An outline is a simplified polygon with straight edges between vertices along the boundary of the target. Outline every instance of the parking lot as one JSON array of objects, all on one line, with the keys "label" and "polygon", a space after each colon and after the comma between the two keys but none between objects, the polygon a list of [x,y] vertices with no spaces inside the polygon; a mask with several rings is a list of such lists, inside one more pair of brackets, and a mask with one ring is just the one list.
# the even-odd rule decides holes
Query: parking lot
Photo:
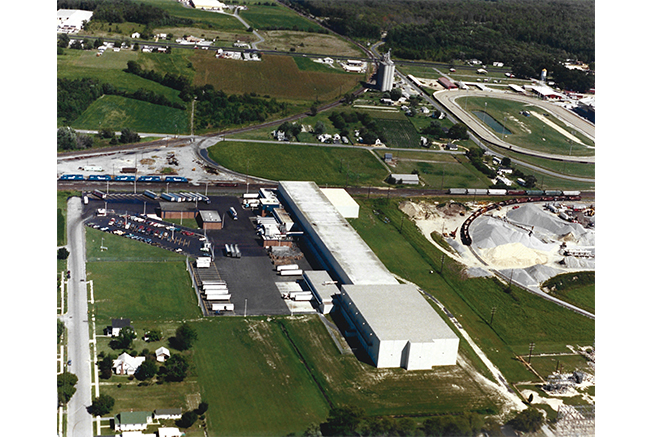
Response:
[{"label": "parking lot", "polygon": [[[279,276],[255,228],[255,213],[242,207],[238,198],[233,196],[210,196],[210,204],[198,204],[199,209],[217,211],[222,218],[222,230],[202,230],[146,216],[155,213],[159,205],[157,201],[138,194],[116,194],[108,196],[102,200],[89,196],[89,201],[85,208],[86,224],[97,229],[112,233],[163,249],[185,254],[194,258],[210,255],[222,279],[226,281],[234,308],[233,315],[280,315],[291,314],[275,283],[280,282],[295,281],[301,277]],[[225,244],[237,244],[241,253],[240,259],[226,256]],[[294,262],[303,270],[311,270],[310,263],[304,258]],[[238,217],[235,221],[228,212],[231,207],[237,211]],[[106,208],[106,215],[98,215],[96,210]],[[207,252],[204,248],[206,242],[210,242],[212,250]],[[194,220],[188,220],[190,224],[195,225]]]}]

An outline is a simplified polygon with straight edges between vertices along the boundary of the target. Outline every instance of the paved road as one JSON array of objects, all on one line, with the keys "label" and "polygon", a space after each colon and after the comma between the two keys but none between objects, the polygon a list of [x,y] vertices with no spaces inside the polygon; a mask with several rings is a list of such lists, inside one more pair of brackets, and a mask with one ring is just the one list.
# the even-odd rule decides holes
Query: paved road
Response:
[{"label": "paved road", "polygon": [[63,318],[68,330],[68,357],[72,362],[68,370],[78,376],[77,391],[68,404],[67,433],[68,437],[93,436],[92,417],[87,411],[87,407],[91,405],[91,374],[92,366],[89,345],[88,305],[86,288],[85,253],[84,229],[81,216],[82,206],[80,197],[72,197],[68,202],[68,213],[67,228],[70,257],[68,263],[71,274],[68,290],[68,311]]}]

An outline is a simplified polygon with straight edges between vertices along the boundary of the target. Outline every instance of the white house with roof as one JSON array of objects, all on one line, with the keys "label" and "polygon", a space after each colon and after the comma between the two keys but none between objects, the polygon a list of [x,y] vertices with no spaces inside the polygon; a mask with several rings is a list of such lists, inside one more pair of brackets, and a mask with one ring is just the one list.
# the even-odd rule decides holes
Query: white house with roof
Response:
[{"label": "white house with roof", "polygon": [[164,347],[160,347],[155,351],[156,359],[156,360],[160,362],[164,362],[166,359],[170,358],[170,352],[168,349]]},{"label": "white house with roof", "polygon": [[152,413],[147,411],[136,411],[134,412],[119,412],[114,418],[114,427],[116,431],[141,431],[146,429],[148,425],[153,422]]},{"label": "white house with roof", "polygon": [[145,357],[133,357],[126,353],[119,355],[117,359],[113,361],[113,366],[112,368],[116,375],[133,375],[141,364],[145,361]]}]

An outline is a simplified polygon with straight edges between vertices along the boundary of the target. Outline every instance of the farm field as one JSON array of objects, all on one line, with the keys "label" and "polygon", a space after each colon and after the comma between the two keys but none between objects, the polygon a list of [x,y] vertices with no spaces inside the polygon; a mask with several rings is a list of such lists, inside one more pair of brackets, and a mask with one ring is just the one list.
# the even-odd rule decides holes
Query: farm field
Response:
[{"label": "farm field", "polygon": [[257,46],[261,49],[286,51],[289,52],[293,48],[299,53],[306,53],[319,54],[324,56],[329,55],[359,57],[363,56],[361,50],[349,43],[335,36],[328,34],[303,32],[288,30],[271,30],[258,32],[265,41]]},{"label": "farm field", "polygon": [[[175,0],[142,0],[142,2],[156,6],[166,11],[171,15],[176,17],[190,19],[194,21],[194,26],[199,29],[229,31],[241,31],[245,30],[241,22],[229,14],[225,14],[215,13],[187,7],[185,7],[180,3]],[[153,29],[154,33],[159,33],[159,29]],[[176,36],[178,32],[173,32]],[[183,35],[179,33],[178,36]],[[240,3],[244,3],[242,0]]]},{"label": "farm field", "polygon": [[281,29],[299,31],[314,31],[312,32],[322,31],[321,27],[288,8],[275,4],[273,6],[261,4],[255,4],[251,2],[247,4],[247,10],[244,10],[239,13],[244,20],[254,28],[258,30],[274,30]]},{"label": "farm field", "polygon": [[136,61],[148,68],[153,68],[162,71],[171,71],[177,74],[190,75],[193,71],[187,68],[188,61],[183,51],[170,56],[163,54],[153,54],[123,50],[119,52],[107,51],[101,56],[96,56],[94,51],[89,51],[66,49],[63,55],[57,55],[57,78],[77,79],[89,77],[111,84],[118,89],[130,92],[134,92],[140,88],[145,89],[164,96],[172,102],[183,103],[179,96],[178,91],[151,81],[123,71],[127,66],[127,61]]},{"label": "farm field", "polygon": [[124,128],[128,128],[134,131],[148,133],[184,134],[189,132],[189,111],[178,109],[114,95],[104,95],[91,104],[70,126],[75,129],[89,129],[98,130],[104,127],[108,127],[113,130],[118,131]]},{"label": "farm field", "polygon": [[384,185],[382,181],[386,178],[387,172],[383,166],[372,154],[365,150],[355,149],[298,145],[289,143],[254,143],[222,141],[209,149],[210,158],[221,165],[232,170],[273,180],[311,180],[320,185],[343,186],[345,181],[351,186]]},{"label": "farm field", "polygon": [[286,56],[264,55],[261,62],[248,62],[225,59],[216,59],[213,54],[199,49],[191,59],[196,72],[193,84],[199,86],[210,84],[228,94],[255,93],[261,95],[267,95],[280,99],[304,101],[329,101],[335,99],[356,87],[364,77],[359,74],[345,74],[310,71],[301,71],[294,60],[290,57]]}]

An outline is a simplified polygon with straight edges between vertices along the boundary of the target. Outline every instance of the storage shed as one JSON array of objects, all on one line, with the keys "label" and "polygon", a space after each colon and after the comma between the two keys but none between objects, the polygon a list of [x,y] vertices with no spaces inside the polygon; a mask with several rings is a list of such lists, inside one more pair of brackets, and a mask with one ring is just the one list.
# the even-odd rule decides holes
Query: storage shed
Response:
[{"label": "storage shed", "polygon": [[390,177],[391,178],[396,182],[393,183],[399,184],[403,184],[418,185],[419,183],[419,176],[416,174],[391,174]]}]

